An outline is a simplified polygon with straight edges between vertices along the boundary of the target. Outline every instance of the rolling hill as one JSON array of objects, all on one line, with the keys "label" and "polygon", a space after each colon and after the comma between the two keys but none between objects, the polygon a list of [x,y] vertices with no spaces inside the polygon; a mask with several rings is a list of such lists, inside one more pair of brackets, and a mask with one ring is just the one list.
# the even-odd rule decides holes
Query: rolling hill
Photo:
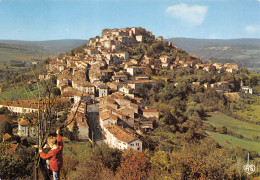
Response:
[{"label": "rolling hill", "polygon": [[172,42],[177,45],[176,46],[196,55],[197,56],[202,57],[205,61],[212,60],[223,63],[231,62],[236,63],[241,67],[247,67],[251,71],[260,72],[260,39],[232,39],[228,40],[216,39],[203,39],[181,38],[172,38],[166,40]]},{"label": "rolling hill", "polygon": [[78,47],[88,42],[87,40],[61,40],[39,41],[27,41],[5,40],[0,40],[0,63],[8,62],[11,60],[29,60],[33,58],[42,59],[49,57],[57,56],[61,53],[70,52],[70,50],[76,47]]},{"label": "rolling hill", "polygon": [[[196,55],[197,56],[201,57],[206,61],[212,60],[223,63],[232,62],[239,64],[240,67],[247,67],[251,71],[260,72],[260,39],[232,39],[228,40],[216,39],[204,39],[182,38],[171,38],[166,40],[174,43],[176,46]],[[62,53],[70,52],[70,50],[80,46],[88,42],[87,40],[61,40],[39,41],[27,41],[5,40],[0,40],[0,65],[11,60],[28,60],[33,58],[42,59],[49,57],[53,57],[57,56]]]}]

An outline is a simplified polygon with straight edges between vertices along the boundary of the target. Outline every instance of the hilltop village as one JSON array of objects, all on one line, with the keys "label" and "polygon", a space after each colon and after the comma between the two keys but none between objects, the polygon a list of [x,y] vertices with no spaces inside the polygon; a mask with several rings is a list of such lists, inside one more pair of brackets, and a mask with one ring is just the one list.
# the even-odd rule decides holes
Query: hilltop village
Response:
[{"label": "hilltop village", "polygon": [[[156,38],[152,33],[143,28],[134,28],[116,29],[104,29],[102,32],[102,37],[91,38],[86,47],[79,53],[69,54],[56,58],[50,60],[47,65],[48,72],[39,75],[39,80],[41,81],[53,78],[57,79],[56,86],[61,90],[61,96],[58,102],[70,102],[73,106],[68,115],[68,121],[72,119],[75,113],[76,122],[79,128],[79,139],[84,140],[89,139],[93,139],[93,129],[90,125],[91,121],[98,121],[98,125],[94,128],[101,128],[104,142],[110,146],[120,149],[124,149],[131,148],[142,152],[142,140],[138,137],[142,136],[142,132],[154,129],[154,122],[158,121],[160,116],[159,110],[146,106],[143,100],[138,94],[138,90],[144,86],[155,87],[158,81],[147,73],[148,70],[174,70],[178,68],[191,68],[200,69],[204,71],[220,73],[227,72],[235,74],[241,72],[237,64],[229,63],[225,64],[217,63],[203,63],[201,58],[195,56],[177,47],[173,43],[163,41],[162,35]],[[158,57],[152,57],[145,55],[134,58],[128,53],[133,44],[147,43],[145,42],[163,42],[169,48],[186,55],[183,59],[176,56],[162,55]],[[28,113],[37,112],[38,108],[37,102],[30,100],[22,100],[18,101],[6,101],[1,103],[0,107],[8,107],[11,111],[19,113]],[[202,86],[206,89],[212,88],[221,93],[227,93],[232,92],[232,89],[227,81],[221,81],[210,84],[210,83],[193,82],[191,87]],[[35,132],[32,126],[25,119],[18,121],[18,135],[23,136],[34,136]],[[91,119],[88,115],[88,107],[94,104],[98,109],[98,115],[97,119]],[[175,85],[179,84],[174,79],[166,78],[160,79]],[[252,88],[240,86],[244,92],[252,93]],[[72,124],[68,127],[72,130]]]}]

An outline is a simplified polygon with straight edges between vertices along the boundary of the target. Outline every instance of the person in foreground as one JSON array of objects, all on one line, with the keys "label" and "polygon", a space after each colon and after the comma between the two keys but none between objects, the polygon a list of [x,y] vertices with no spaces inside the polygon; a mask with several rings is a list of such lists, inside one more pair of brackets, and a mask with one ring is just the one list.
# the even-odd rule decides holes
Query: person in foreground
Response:
[{"label": "person in foreground", "polygon": [[57,138],[52,136],[48,137],[47,142],[51,149],[47,154],[43,153],[42,149],[39,149],[40,157],[45,160],[48,160],[47,163],[49,162],[50,168],[52,170],[53,174],[53,179],[56,180],[60,180],[60,171],[63,165],[62,150],[63,152],[63,144],[62,139],[60,134],[60,130],[59,129],[55,132],[57,133]]}]

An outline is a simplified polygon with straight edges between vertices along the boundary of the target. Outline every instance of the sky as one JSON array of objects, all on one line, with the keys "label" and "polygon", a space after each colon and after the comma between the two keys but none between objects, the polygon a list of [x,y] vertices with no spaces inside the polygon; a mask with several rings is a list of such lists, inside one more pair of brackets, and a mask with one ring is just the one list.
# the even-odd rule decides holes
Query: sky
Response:
[{"label": "sky", "polygon": [[161,35],[165,38],[181,37],[192,38],[215,39],[255,38],[260,38],[260,0],[0,0],[0,39],[21,40],[33,41],[42,40],[73,39],[88,39],[97,36],[101,36],[102,29],[109,28],[143,27],[152,32],[156,37]]}]

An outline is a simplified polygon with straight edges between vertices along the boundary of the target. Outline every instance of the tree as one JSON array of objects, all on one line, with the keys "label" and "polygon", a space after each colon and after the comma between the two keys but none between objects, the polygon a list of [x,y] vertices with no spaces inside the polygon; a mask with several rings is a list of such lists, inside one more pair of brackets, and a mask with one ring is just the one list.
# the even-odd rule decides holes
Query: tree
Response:
[{"label": "tree", "polygon": [[52,93],[56,96],[60,96],[61,94],[61,92],[59,88],[55,87],[55,89],[54,87]]},{"label": "tree", "polygon": [[72,131],[71,138],[73,140],[78,140],[79,138],[79,128],[77,124],[76,120],[74,120]]},{"label": "tree", "polygon": [[4,133],[12,134],[12,126],[10,122],[6,121],[5,121],[1,123],[0,124],[0,134],[6,134]]},{"label": "tree", "polygon": [[122,154],[122,152],[120,150],[108,147],[109,146],[105,144],[103,145],[94,147],[93,150],[93,156],[95,159],[99,159],[103,165],[104,166],[107,168],[111,169],[114,173],[120,165],[120,161]]},{"label": "tree", "polygon": [[23,176],[27,178],[31,176],[31,171],[33,166],[33,162],[34,152],[32,148],[21,148],[19,149],[15,152],[11,154],[6,151],[10,148],[10,144],[0,143],[0,170],[0,178],[3,179],[14,179],[18,178],[23,179]]},{"label": "tree", "polygon": [[170,164],[170,158],[168,154],[164,151],[159,150],[158,152],[157,150],[151,158],[150,162],[152,167],[161,171],[169,171],[167,170],[171,169]]},{"label": "tree", "polygon": [[147,174],[149,169],[147,168],[149,167],[148,160],[142,152],[136,152],[126,151],[122,156],[121,162],[121,166],[119,170],[117,175],[121,178],[119,179],[137,180],[140,180],[146,178],[148,174]]},{"label": "tree", "polygon": [[7,107],[1,107],[0,110],[0,114],[7,114],[5,115],[10,114],[11,110],[10,112]]},{"label": "tree", "polygon": [[197,143],[193,142],[185,143],[181,151],[176,153],[176,152],[172,154],[171,160],[172,174],[173,178],[175,174],[179,174],[182,176],[177,179],[236,179],[237,172],[231,171],[232,164],[234,163],[233,158],[234,153],[228,151],[228,149],[220,148],[218,144],[210,139],[208,138],[201,141]]}]

